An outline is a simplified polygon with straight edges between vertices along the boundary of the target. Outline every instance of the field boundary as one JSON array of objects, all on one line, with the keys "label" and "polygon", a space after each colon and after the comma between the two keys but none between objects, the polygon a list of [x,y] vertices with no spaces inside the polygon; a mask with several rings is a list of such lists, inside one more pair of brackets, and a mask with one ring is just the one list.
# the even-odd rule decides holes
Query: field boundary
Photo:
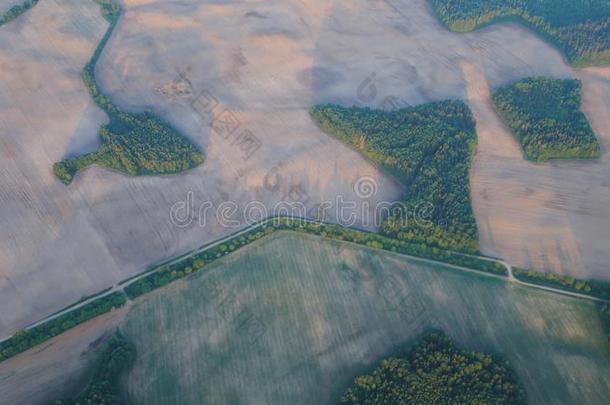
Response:
[{"label": "field boundary", "polygon": [[36,5],[40,0],[24,0],[22,4],[17,4],[11,7],[5,11],[0,10],[0,27],[16,19],[25,13]]},{"label": "field boundary", "polygon": [[[388,252],[415,261],[442,266],[467,273],[496,278],[527,287],[558,294],[576,299],[587,300],[597,303],[610,304],[610,300],[520,280],[514,276],[512,267],[503,260],[484,256],[467,254],[396,240],[373,232],[355,229],[299,217],[274,216],[173,258],[158,263],[141,273],[124,280],[68,307],[27,326],[0,341],[0,362],[12,357],[44,342],[84,322],[123,306],[140,296],[148,293],[201,270],[214,261],[276,232],[285,231],[303,233],[360,247]],[[61,321],[72,320],[88,308],[94,307],[107,300],[112,295],[117,298],[117,305],[107,307],[103,313],[92,313],[90,317],[80,317],[75,324]],[[22,341],[30,335],[35,336],[29,339],[33,343],[29,346]],[[464,264],[455,258],[460,257],[468,259]],[[482,262],[489,263],[491,267],[481,266]],[[412,254],[411,251],[421,251],[421,255]],[[426,254],[436,256],[426,258]],[[499,272],[499,267],[505,271]]]}]

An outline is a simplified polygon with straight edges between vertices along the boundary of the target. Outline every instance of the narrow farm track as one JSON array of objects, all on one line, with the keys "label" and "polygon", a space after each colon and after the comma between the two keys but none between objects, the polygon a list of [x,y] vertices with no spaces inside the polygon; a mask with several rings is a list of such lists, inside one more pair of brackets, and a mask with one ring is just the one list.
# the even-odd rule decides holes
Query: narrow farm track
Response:
[{"label": "narrow farm track", "polygon": [[[222,238],[179,256],[154,265],[151,270],[143,272],[139,275],[123,281],[113,286],[102,293],[93,296],[52,315],[27,326],[24,330],[29,330],[54,319],[58,318],[82,307],[96,300],[117,292],[125,292],[125,288],[145,277],[157,271],[162,266],[174,264],[190,256],[201,253],[233,239],[253,230],[264,226],[279,218],[272,217],[243,229],[235,233]],[[443,262],[395,252],[391,252],[381,249],[376,249],[404,258],[422,263],[441,266],[469,273],[473,273],[487,277],[505,280],[522,286],[554,293],[578,299],[582,299],[604,304],[610,304],[610,300],[603,299],[550,287],[524,282],[514,277],[512,266],[500,259],[491,258],[452,252],[456,254],[502,264],[507,270],[507,276],[493,274],[474,269]],[[292,218],[296,220],[308,223],[317,223],[327,225],[332,225],[303,218]],[[364,246],[357,243],[348,241],[341,242],[362,248]],[[1,339],[0,343],[8,340],[11,336]]]}]

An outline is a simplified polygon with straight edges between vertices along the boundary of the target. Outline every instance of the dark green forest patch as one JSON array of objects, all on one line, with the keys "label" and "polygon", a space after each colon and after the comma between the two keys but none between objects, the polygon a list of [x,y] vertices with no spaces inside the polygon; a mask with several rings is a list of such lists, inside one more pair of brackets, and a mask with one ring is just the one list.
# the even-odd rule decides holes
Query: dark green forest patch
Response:
[{"label": "dark green forest patch", "polygon": [[382,360],[381,364],[370,374],[359,376],[355,379],[353,387],[348,389],[341,399],[341,404],[507,404],[525,404],[524,393],[514,373],[507,362],[501,361],[485,353],[468,351],[456,347],[450,339],[441,332],[432,332],[424,337],[422,341],[403,355]]},{"label": "dark green forest patch", "polygon": [[577,80],[564,80],[539,77],[524,79],[516,83],[501,88],[494,93],[493,100],[496,107],[503,119],[514,132],[522,145],[525,157],[533,161],[546,161],[552,159],[595,158],[600,156],[600,146],[593,131],[584,113],[580,110],[581,104],[581,83]]},{"label": "dark green forest patch", "polygon": [[442,101],[389,112],[355,107],[348,108],[335,105],[321,105],[311,108],[311,116],[323,130],[352,146],[404,182],[407,190],[402,199],[403,211],[394,211],[383,221],[383,232],[388,236],[454,250],[473,252],[478,251],[478,240],[476,224],[471,203],[469,169],[476,147],[475,125],[470,109],[461,101]]},{"label": "dark green forest patch", "polygon": [[563,52],[570,63],[577,65],[603,64],[610,62],[610,3],[606,0],[429,0],[441,20],[450,30],[458,32],[467,32],[496,22],[516,20],[535,30],[538,34],[555,45]]},{"label": "dark green forest patch", "polygon": [[140,175],[154,175],[179,173],[193,168],[203,163],[204,157],[199,149],[173,127],[150,112],[134,114],[123,111],[117,106],[113,104],[110,98],[102,94],[95,80],[95,69],[97,62],[117,23],[121,13],[120,6],[110,0],[96,0],[101,6],[104,17],[109,21],[110,25],[105,35],[98,45],[91,59],[83,70],[83,79],[93,99],[110,117],[110,122],[102,127],[99,133],[102,143],[97,151],[80,156],[68,158],[54,165],[53,170],[56,177],[68,185],[79,170],[92,165],[97,165],[116,170],[133,176]]}]

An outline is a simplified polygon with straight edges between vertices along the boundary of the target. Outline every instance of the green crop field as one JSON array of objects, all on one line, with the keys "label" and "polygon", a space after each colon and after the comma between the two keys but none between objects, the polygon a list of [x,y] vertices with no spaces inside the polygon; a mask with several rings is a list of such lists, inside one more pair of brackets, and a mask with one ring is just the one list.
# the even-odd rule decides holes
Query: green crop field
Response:
[{"label": "green crop field", "polygon": [[275,403],[315,404],[335,402],[358,374],[370,371],[380,358],[393,354],[397,349],[431,328],[442,329],[463,348],[495,353],[509,361],[517,373],[532,403],[557,404],[603,404],[610,394],[610,346],[606,339],[594,304],[511,284],[501,279],[423,263],[393,254],[292,232],[279,232],[219,260],[204,271],[137,299],[121,328],[136,346],[138,353],[136,363],[123,382],[132,400],[137,404],[248,403],[262,404]]}]

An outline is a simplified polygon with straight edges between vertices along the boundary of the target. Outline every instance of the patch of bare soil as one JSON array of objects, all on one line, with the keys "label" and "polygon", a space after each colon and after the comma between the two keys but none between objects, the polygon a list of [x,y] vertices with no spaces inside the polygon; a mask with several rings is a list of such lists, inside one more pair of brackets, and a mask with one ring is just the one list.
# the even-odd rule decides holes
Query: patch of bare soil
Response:
[{"label": "patch of bare soil", "polygon": [[78,326],[44,343],[0,364],[0,402],[4,404],[47,404],[57,399],[63,399],[71,397],[86,385],[88,368],[95,359],[97,350],[104,341],[109,338],[122,321],[128,309],[123,308],[101,316]]},{"label": "patch of bare soil", "polygon": [[[557,161],[547,164],[535,164],[524,160],[518,142],[496,113],[491,101],[486,74],[478,66],[465,62],[462,66],[467,84],[468,98],[476,118],[479,138],[479,148],[472,172],[473,200],[480,233],[483,252],[503,258],[513,265],[584,277],[610,279],[606,264],[610,258],[607,246],[610,239],[610,186],[607,175],[610,171],[610,160],[607,154],[597,161]],[[610,81],[608,77],[609,68],[592,68],[577,72],[577,77],[583,80],[583,108],[599,138],[605,153],[610,143]]]}]

